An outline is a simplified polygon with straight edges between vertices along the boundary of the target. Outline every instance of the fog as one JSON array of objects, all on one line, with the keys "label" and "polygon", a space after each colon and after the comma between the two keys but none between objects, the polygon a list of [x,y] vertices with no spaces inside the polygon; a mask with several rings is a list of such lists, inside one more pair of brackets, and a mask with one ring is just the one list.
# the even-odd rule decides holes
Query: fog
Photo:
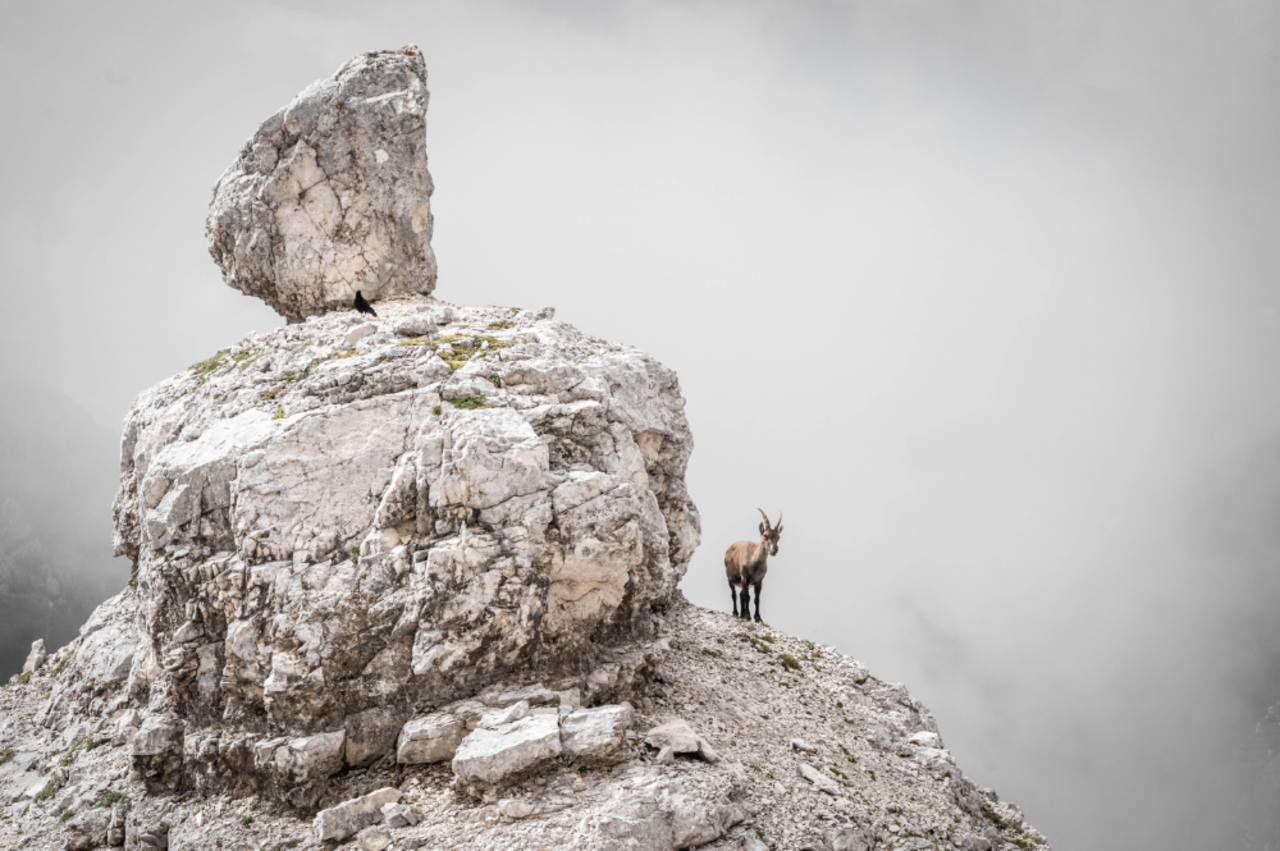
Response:
[{"label": "fog", "polygon": [[543,307],[589,332],[648,350],[679,372],[697,442],[688,481],[703,518],[703,540],[682,587],[693,602],[728,610],[720,556],[728,543],[754,535],[758,508],[785,513],[785,533],[765,585],[762,613],[772,625],[850,653],[927,703],[965,773],[1019,804],[1059,850],[1226,847],[1235,793],[1227,754],[1280,693],[1280,525],[1280,348],[1278,344],[1280,20],[1275,3],[1006,0],[837,2],[546,2],[72,4],[8,7],[0,47],[6,127],[0,164],[0,379],[21,376],[61,389],[113,431],[137,392],[247,334],[283,324],[267,307],[224,286],[204,246],[203,221],[213,184],[260,121],[357,52],[418,43],[429,67],[428,140],[442,300]]}]

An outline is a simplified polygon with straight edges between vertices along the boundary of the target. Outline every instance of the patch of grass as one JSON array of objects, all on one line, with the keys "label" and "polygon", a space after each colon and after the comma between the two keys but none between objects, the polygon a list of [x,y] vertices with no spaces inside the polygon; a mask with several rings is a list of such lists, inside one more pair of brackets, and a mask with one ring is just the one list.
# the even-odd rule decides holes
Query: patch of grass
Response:
[{"label": "patch of grass", "polygon": [[795,671],[799,671],[801,668],[800,662],[788,652],[783,652],[781,660],[782,664],[785,669]]},{"label": "patch of grass", "polygon": [[867,772],[873,781],[877,780],[876,779],[876,775],[874,770],[872,769],[867,769]]},{"label": "patch of grass", "polygon": [[271,388],[258,395],[261,401],[269,401],[275,399],[275,397],[285,390],[287,386],[287,382],[280,382]]},{"label": "patch of grass", "polygon": [[469,394],[466,394],[447,401],[457,409],[471,410],[488,407],[483,398]]},{"label": "patch of grass", "polygon": [[286,412],[282,405],[277,405],[276,409],[272,416],[272,420],[278,420],[282,419],[286,417]]},{"label": "patch of grass", "polygon": [[230,350],[224,349],[219,351],[213,356],[207,359],[191,365],[190,369],[197,375],[203,378],[207,376],[222,366],[229,351]]},{"label": "patch of grass", "polygon": [[72,658],[74,657],[74,652],[68,653],[56,667],[50,676],[56,677],[65,671]]},{"label": "patch of grass", "polygon": [[985,819],[998,829],[1003,830],[1010,829],[1012,826],[996,813],[993,808],[989,803],[984,803],[983,814]]},{"label": "patch of grass", "polygon": [[17,751],[13,748],[8,748],[2,753],[0,753],[0,766],[5,765],[13,761],[16,757]]},{"label": "patch of grass", "polygon": [[852,763],[857,763],[857,759],[841,742],[838,745],[845,755],[848,761]]},{"label": "patch of grass", "polygon": [[103,808],[111,806],[125,799],[125,795],[109,788],[103,790],[93,805],[96,808]]},{"label": "patch of grass", "polygon": [[487,327],[494,330],[507,329],[513,327],[513,323],[508,320],[504,319],[488,323]]},{"label": "patch of grass", "polygon": [[358,565],[360,552],[358,546],[352,546],[349,551],[349,556],[353,565]]},{"label": "patch of grass", "polygon": [[24,672],[17,677],[17,683],[25,685],[29,683],[33,672]]},{"label": "patch of grass", "polygon": [[832,773],[841,778],[847,780],[848,776],[843,772],[833,767],[829,767],[829,769]]},{"label": "patch of grass", "polygon": [[293,840],[288,843],[287,846],[290,849],[296,848],[300,844],[298,840]]},{"label": "patch of grass", "polygon": [[34,800],[36,803],[40,803],[54,796],[61,787],[56,778],[51,778],[41,790],[35,795]]},{"label": "patch of grass", "polygon": [[72,809],[68,809],[62,813],[57,822],[59,825],[63,824],[72,818],[75,814]]},{"label": "patch of grass", "polygon": [[438,416],[442,413],[442,409],[440,405],[436,405],[432,407],[431,411],[433,415]]},{"label": "patch of grass", "polygon": [[722,656],[722,653],[716,650],[708,648],[703,648],[701,651],[702,655],[718,658]]},{"label": "patch of grass", "polygon": [[836,706],[838,709],[843,708],[843,702],[839,700],[836,702]]},{"label": "patch of grass", "polygon": [[254,821],[254,816],[245,816],[240,822],[243,827],[249,827]]},{"label": "patch of grass", "polygon": [[497,388],[502,388],[502,382],[501,377],[495,374],[487,376],[487,380],[491,383]]}]

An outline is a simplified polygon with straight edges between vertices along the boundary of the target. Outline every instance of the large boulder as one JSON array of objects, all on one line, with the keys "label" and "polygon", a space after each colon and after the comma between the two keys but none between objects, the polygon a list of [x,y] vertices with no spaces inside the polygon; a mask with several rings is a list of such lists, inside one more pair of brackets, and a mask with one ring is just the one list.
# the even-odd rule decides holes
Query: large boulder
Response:
[{"label": "large boulder", "polygon": [[291,322],[351,305],[357,289],[370,301],[408,293],[430,294],[436,282],[436,262],[430,243],[433,225],[429,199],[434,188],[427,167],[425,124],[428,95],[423,57],[415,46],[360,55],[343,65],[332,77],[315,82],[259,127],[215,186],[206,226],[209,248],[228,285],[261,299]]},{"label": "large boulder", "polygon": [[[117,552],[135,561],[135,584],[96,616],[119,654],[98,653],[87,635],[71,664],[101,673],[55,692],[41,723],[66,726],[69,714],[117,710],[125,702],[149,716],[176,719],[171,746],[151,754],[153,733],[146,727],[134,759],[165,785],[179,767],[192,792],[253,790],[306,807],[322,791],[324,773],[389,757],[408,763],[449,760],[484,708],[523,701],[571,709],[588,693],[591,703],[625,700],[648,670],[652,641],[698,540],[698,517],[682,481],[692,444],[675,374],[644,353],[592,338],[563,323],[507,308],[449,308],[417,295],[385,302],[373,334],[349,346],[350,314],[332,313],[245,340],[142,394],[125,421],[121,487],[115,506]],[[600,717],[601,731],[581,731],[584,759],[609,761],[624,717]],[[404,319],[438,315],[443,336],[404,338],[393,332]]]}]

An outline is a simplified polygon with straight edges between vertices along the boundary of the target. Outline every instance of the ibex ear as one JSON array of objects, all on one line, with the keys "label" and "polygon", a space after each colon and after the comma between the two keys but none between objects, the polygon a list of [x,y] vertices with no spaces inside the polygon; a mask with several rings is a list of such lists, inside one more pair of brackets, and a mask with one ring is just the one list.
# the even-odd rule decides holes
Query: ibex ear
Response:
[{"label": "ibex ear", "polygon": [[763,535],[765,531],[765,527],[764,523],[760,523],[758,527],[759,528],[759,532]]},{"label": "ibex ear", "polygon": [[776,535],[780,536],[781,533],[784,527],[780,525],[776,527],[775,532]]}]

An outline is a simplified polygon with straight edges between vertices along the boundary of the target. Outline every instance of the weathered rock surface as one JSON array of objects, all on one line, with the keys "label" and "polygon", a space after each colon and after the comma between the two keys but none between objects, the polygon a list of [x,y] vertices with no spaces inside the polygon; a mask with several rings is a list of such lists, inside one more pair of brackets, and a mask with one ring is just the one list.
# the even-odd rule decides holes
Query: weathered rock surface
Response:
[{"label": "weathered rock surface", "polygon": [[619,761],[626,757],[626,734],[632,723],[634,712],[632,705],[624,703],[574,711],[563,719],[560,724],[562,747],[565,755],[576,762],[585,764],[596,763],[604,764]]},{"label": "weathered rock surface", "polygon": [[383,818],[382,811],[385,806],[397,804],[403,795],[397,788],[383,788],[319,812],[315,818],[313,825],[316,837],[322,841],[343,839],[379,822]]},{"label": "weathered rock surface", "polygon": [[[330,777],[316,806],[321,812],[362,813],[330,829],[370,846],[391,839],[388,847],[542,851],[549,848],[638,849],[657,851],[686,847],[836,851],[1049,848],[1016,807],[975,786],[953,763],[921,763],[918,753],[942,742],[931,714],[901,686],[877,680],[851,659],[768,629],[678,603],[667,612],[651,663],[661,680],[635,687],[633,726],[616,763],[582,762],[566,754],[577,711],[568,711],[575,690],[538,683],[503,685],[436,710],[478,728],[484,714],[494,726],[560,718],[561,753],[473,799],[460,799],[453,772],[441,766],[379,762]],[[59,650],[25,685],[18,681],[0,692],[0,754],[13,753],[0,767],[0,848],[63,849],[78,818],[96,834],[102,820],[94,803],[107,793],[128,795],[125,848],[199,851],[316,846],[316,828],[308,810],[280,809],[264,785],[249,797],[229,783],[206,794],[147,792],[141,775],[131,775],[131,748],[112,745],[113,728],[134,722],[132,706],[53,730],[36,724],[35,711],[47,703],[45,692],[73,686],[74,659],[56,676],[57,662],[78,645]],[[678,720],[722,755],[720,763],[681,758],[662,764],[642,733]],[[247,736],[228,726],[214,746],[203,730],[185,740],[187,762],[244,748]],[[321,756],[340,752],[333,738],[301,747],[303,736],[256,742],[274,764],[278,751]],[[802,762],[831,785],[826,793],[796,773]],[[784,651],[801,663],[799,669],[784,667],[779,660]],[[389,789],[387,800],[360,801],[378,789]],[[74,814],[63,826],[57,820],[69,808]],[[607,684],[608,669],[594,679]]]},{"label": "weathered rock surface", "polygon": [[558,718],[553,714],[525,715],[506,722],[498,721],[490,726],[482,724],[463,740],[452,762],[454,772],[465,786],[496,785],[555,757],[562,752]]},{"label": "weathered rock surface", "polygon": [[358,289],[370,301],[411,293],[430,294],[436,282],[436,261],[430,243],[433,226],[430,202],[433,186],[427,167],[425,120],[428,101],[425,64],[416,46],[367,54],[353,58],[329,78],[313,83],[282,110],[265,120],[215,186],[206,227],[210,252],[230,286],[259,298],[291,321],[350,306]]},{"label": "weathered rock surface", "polygon": [[[73,675],[60,679],[38,721],[51,727],[136,709],[154,726],[134,736],[135,766],[155,789],[258,791],[305,808],[323,793],[325,775],[394,754],[405,764],[448,760],[485,705],[504,707],[523,699],[555,707],[622,700],[645,678],[655,632],[698,539],[698,515],[682,484],[691,442],[675,375],[644,354],[583,335],[571,327],[506,308],[444,308],[428,298],[407,297],[385,303],[374,333],[350,347],[345,339],[354,314],[331,314],[247,340],[141,395],[126,421],[121,489],[115,506],[117,551],[135,561],[135,584],[96,611],[65,658]],[[408,319],[435,315],[449,333],[436,338],[400,338],[390,331]],[[446,709],[464,723],[415,720]],[[298,742],[324,746],[324,757],[298,750]],[[554,684],[519,688],[534,678]]]}]

